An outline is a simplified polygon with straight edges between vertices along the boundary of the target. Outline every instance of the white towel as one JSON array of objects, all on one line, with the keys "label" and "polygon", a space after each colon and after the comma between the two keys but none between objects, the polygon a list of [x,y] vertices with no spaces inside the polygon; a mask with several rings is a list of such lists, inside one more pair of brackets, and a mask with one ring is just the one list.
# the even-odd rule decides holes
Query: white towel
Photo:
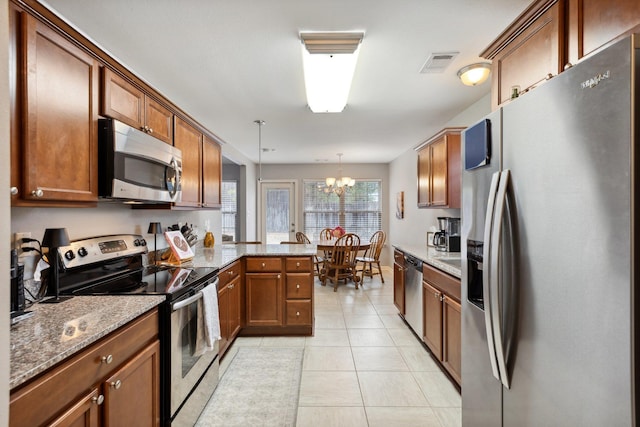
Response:
[{"label": "white towel", "polygon": [[213,351],[214,347],[215,341],[221,339],[217,293],[217,287],[214,283],[201,290],[203,297],[198,302],[197,310],[198,314],[197,323],[198,321],[196,344],[194,355],[198,356],[208,351]]}]

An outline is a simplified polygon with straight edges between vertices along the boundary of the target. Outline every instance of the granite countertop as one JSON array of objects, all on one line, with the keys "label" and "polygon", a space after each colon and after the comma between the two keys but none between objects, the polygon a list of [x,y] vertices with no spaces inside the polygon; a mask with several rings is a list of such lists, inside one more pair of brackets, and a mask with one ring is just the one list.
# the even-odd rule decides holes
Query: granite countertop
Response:
[{"label": "granite countertop", "polygon": [[203,248],[199,242],[194,249],[195,255],[192,261],[185,264],[185,266],[223,268],[228,265],[244,256],[311,256],[317,253],[316,245],[312,244],[227,244],[217,245],[212,248]]},{"label": "granite countertop", "polygon": [[403,252],[413,256],[432,266],[445,272],[457,278],[461,278],[461,253],[450,252],[452,253],[438,251],[431,247],[411,245],[401,244],[395,244],[392,246]]},{"label": "granite countertop", "polygon": [[27,309],[35,315],[13,325],[10,330],[10,389],[14,388],[61,361],[79,351],[165,301],[165,296],[128,296],[79,296],[57,304],[35,304]]}]

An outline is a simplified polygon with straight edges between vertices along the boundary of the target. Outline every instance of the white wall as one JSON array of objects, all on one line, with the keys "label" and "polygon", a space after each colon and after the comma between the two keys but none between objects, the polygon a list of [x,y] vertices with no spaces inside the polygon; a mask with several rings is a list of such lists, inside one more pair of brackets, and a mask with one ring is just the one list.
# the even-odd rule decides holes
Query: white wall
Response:
[{"label": "white wall", "polygon": [[0,312],[0,358],[0,426],[8,426],[9,385],[9,366],[10,344],[9,336],[10,324],[9,306],[10,296],[9,269],[10,231],[10,198],[8,190],[10,186],[10,165],[9,132],[10,127],[8,77],[8,1],[0,0],[0,64],[4,64],[0,69],[0,187],[5,189],[0,194],[0,261],[0,285]]},{"label": "white wall", "polygon": [[[426,246],[426,232],[437,228],[437,216],[447,216],[460,217],[460,209],[445,209],[417,208],[417,154],[415,150],[411,149],[392,161],[389,166],[389,187],[390,195],[388,203],[388,209],[390,213],[389,238],[391,244],[401,244]],[[441,127],[466,127],[479,120],[491,111],[490,95],[486,95]],[[396,204],[396,194],[404,190],[404,219],[395,218]],[[425,135],[424,141],[428,139],[431,135]],[[418,140],[414,146],[421,145]]]}]

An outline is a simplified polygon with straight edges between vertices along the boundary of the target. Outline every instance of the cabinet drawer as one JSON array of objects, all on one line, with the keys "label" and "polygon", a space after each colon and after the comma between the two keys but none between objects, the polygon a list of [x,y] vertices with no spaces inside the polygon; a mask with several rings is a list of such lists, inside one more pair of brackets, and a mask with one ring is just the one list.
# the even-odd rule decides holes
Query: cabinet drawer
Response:
[{"label": "cabinet drawer", "polygon": [[311,300],[291,301],[287,300],[286,303],[286,325],[310,325],[312,318],[312,307]]},{"label": "cabinet drawer", "polygon": [[312,277],[311,273],[286,273],[286,299],[311,299],[312,293]]},{"label": "cabinet drawer", "polygon": [[401,251],[395,250],[394,251],[394,262],[400,266],[403,267],[405,263],[404,260],[404,255]]},{"label": "cabinet drawer", "polygon": [[[126,326],[112,333],[99,342],[66,360],[59,366],[45,373],[37,379],[10,395],[10,426],[31,426],[43,424],[56,415],[55,411],[66,407],[72,402],[77,400],[93,386],[106,378],[117,368],[150,343],[157,340],[158,332],[158,311],[153,311],[134,320]],[[111,355],[111,362],[101,361]]]},{"label": "cabinet drawer", "polygon": [[241,266],[240,261],[236,261],[222,270],[218,273],[219,280],[218,289],[222,289],[230,282],[240,274]]},{"label": "cabinet drawer", "polygon": [[441,271],[423,262],[423,280],[435,286],[445,293],[457,300],[459,303],[461,296],[461,292],[460,288],[461,284],[460,280]]},{"label": "cabinet drawer", "polygon": [[252,258],[246,258],[246,272],[277,272],[281,271],[281,259],[276,257],[256,257]]},{"label": "cabinet drawer", "polygon": [[290,257],[286,259],[286,271],[312,271],[312,262],[310,257]]}]

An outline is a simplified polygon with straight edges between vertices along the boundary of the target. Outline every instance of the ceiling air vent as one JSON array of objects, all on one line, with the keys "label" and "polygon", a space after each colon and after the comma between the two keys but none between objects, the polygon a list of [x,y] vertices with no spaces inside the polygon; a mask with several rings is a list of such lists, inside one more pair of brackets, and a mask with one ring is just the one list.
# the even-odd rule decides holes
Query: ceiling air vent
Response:
[{"label": "ceiling air vent", "polygon": [[444,71],[459,53],[460,52],[446,52],[442,53],[434,53],[430,54],[426,61],[420,70],[420,73],[440,73]]}]

